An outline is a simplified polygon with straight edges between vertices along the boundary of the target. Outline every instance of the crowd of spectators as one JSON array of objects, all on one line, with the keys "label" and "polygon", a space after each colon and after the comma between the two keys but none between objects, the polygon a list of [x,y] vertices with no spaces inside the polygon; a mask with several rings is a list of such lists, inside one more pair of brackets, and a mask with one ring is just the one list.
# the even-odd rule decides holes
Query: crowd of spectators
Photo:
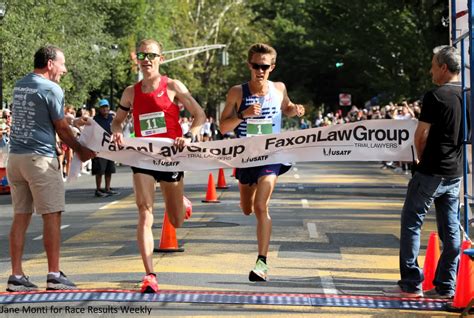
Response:
[{"label": "crowd of spectators", "polygon": [[312,126],[314,128],[328,126],[335,124],[339,124],[364,120],[379,119],[394,119],[398,120],[403,119],[409,119],[418,118],[421,110],[419,101],[414,101],[412,104],[405,101],[399,104],[390,103],[385,106],[372,106],[369,108],[365,108],[361,109],[353,105],[344,117],[342,110],[340,110],[333,112],[329,112],[323,115],[321,111],[318,112]]},{"label": "crowd of spectators", "polygon": [[[202,126],[198,140],[193,140],[196,141],[202,142],[223,139],[219,132],[216,122],[212,116],[208,116],[205,122]],[[179,122],[181,126],[184,137],[191,138],[191,134],[189,130],[192,124],[193,118],[189,118],[185,116],[180,118]]]}]

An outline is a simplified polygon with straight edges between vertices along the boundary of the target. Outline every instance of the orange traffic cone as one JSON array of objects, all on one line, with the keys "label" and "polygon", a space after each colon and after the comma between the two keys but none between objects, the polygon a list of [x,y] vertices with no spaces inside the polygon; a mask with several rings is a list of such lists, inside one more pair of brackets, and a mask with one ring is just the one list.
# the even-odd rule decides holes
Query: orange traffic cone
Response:
[{"label": "orange traffic cone", "polygon": [[471,248],[472,243],[468,240],[466,240],[462,243],[461,252],[460,264],[456,282],[456,287],[455,294],[453,302],[451,306],[457,309],[461,309],[465,308],[474,297],[474,263],[469,256],[463,253],[464,250]]},{"label": "orange traffic cone", "polygon": [[435,275],[436,270],[440,256],[440,247],[439,238],[437,232],[431,232],[428,243],[423,269],[424,279],[422,286],[423,291],[430,290],[434,288],[433,282]]},{"label": "orange traffic cone", "polygon": [[233,170],[231,176],[232,177],[234,177],[235,179],[236,173],[236,168],[233,168]]},{"label": "orange traffic cone", "polygon": [[223,169],[221,167],[219,170],[218,179],[218,183],[216,188],[219,189],[228,189],[229,187],[227,186],[225,178]]},{"label": "orange traffic cone", "polygon": [[204,200],[202,200],[202,202],[209,203],[218,203],[220,202],[217,198],[216,190],[212,173],[209,174],[207,193],[206,194],[206,199]]},{"label": "orange traffic cone", "polygon": [[153,250],[156,252],[182,252],[185,250],[179,247],[176,236],[176,230],[173,226],[169,221],[166,210],[165,212],[163,220],[161,236],[159,248]]}]

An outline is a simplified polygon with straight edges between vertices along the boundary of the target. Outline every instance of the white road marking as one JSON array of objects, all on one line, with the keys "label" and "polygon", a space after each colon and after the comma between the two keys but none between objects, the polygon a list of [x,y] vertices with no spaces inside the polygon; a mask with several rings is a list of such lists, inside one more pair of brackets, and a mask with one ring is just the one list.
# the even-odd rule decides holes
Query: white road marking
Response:
[{"label": "white road marking", "polygon": [[338,293],[338,292],[334,284],[333,280],[331,276],[321,276],[322,287],[323,289],[323,293],[327,295],[328,294],[337,295]]},{"label": "white road marking", "polygon": [[317,227],[316,229],[316,224],[311,222],[312,223],[307,223],[307,228],[309,233],[309,237],[312,238],[318,238]]},{"label": "white road marking", "polygon": [[301,199],[301,203],[303,208],[309,208],[309,204],[307,199]]},{"label": "white road marking", "polygon": [[[41,235],[39,236],[32,239],[34,240],[41,240],[43,239],[43,235]],[[60,228],[61,230],[66,228],[71,226],[69,225],[62,225]]]},{"label": "white road marking", "polygon": [[116,201],[114,201],[109,203],[104,206],[100,207],[99,210],[106,209],[110,206],[115,204],[119,202],[118,200]]}]

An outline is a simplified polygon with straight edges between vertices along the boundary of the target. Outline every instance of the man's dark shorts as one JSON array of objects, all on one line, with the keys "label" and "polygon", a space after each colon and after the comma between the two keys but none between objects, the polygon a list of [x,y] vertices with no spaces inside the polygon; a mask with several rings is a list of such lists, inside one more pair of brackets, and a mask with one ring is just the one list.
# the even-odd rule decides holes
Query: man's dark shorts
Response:
[{"label": "man's dark shorts", "polygon": [[115,162],[107,159],[101,158],[93,158],[92,161],[92,175],[108,175],[112,174],[116,172]]},{"label": "man's dark shorts", "polygon": [[268,165],[246,168],[236,168],[236,179],[238,179],[241,184],[252,185],[258,183],[258,179],[263,176],[270,175],[274,175],[278,176],[283,174],[287,172],[291,167],[291,165],[277,164]]},{"label": "man's dark shorts", "polygon": [[152,176],[158,182],[162,181],[169,182],[178,182],[184,177],[184,173],[182,171],[176,172],[169,172],[152,170],[144,169],[136,167],[131,167],[132,170],[134,174],[139,173],[140,173]]}]

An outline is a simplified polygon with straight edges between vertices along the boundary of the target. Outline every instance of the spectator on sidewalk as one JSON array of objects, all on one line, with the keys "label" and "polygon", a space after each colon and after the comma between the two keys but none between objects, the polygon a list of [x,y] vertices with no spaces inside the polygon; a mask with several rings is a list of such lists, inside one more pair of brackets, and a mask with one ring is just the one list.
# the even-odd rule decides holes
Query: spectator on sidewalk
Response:
[{"label": "spectator on sidewalk", "polygon": [[7,144],[9,143],[9,139],[11,126],[12,121],[11,120],[11,113],[9,109],[4,109],[2,112],[2,123],[0,126],[0,131],[2,135],[1,138],[2,138],[4,143]]},{"label": "spectator on sidewalk", "polygon": [[[116,195],[120,193],[116,191],[111,188],[112,173],[113,175],[116,171],[115,162],[111,160],[106,159],[97,157],[92,160],[92,173],[95,177],[96,182],[96,186],[95,197],[104,197],[112,195]],[[110,107],[109,103],[107,99],[101,99],[99,102],[99,107],[98,114],[93,117],[94,121],[95,121],[106,131],[111,134],[111,125],[113,118],[112,114],[110,114]],[[105,176],[105,186],[104,190],[101,189],[102,179],[103,176]]]}]

